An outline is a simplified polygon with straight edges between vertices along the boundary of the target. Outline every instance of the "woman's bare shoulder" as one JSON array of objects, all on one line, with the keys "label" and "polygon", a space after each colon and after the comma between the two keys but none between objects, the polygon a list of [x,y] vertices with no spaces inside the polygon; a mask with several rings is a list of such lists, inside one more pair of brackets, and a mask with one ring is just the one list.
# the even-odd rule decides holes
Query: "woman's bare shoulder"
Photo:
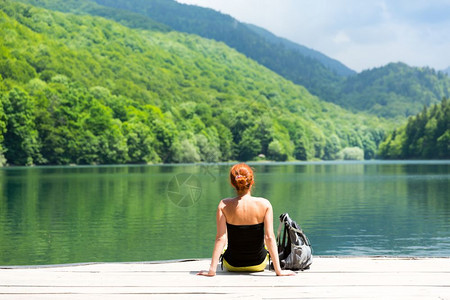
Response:
[{"label": "woman's bare shoulder", "polygon": [[265,206],[271,206],[271,204],[269,200],[265,198],[261,197],[254,197],[254,200]]},{"label": "woman's bare shoulder", "polygon": [[222,207],[233,202],[234,198],[225,198],[221,200],[220,199],[219,206],[223,206]]}]

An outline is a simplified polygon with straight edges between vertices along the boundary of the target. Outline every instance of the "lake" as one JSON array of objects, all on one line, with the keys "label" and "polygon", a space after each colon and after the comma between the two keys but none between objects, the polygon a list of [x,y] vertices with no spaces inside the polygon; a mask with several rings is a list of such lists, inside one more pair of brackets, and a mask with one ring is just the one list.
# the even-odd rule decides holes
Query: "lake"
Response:
[{"label": "lake", "polygon": [[[220,199],[235,195],[228,179],[229,164],[191,165],[135,165],[115,166],[0,168],[0,265],[26,265],[89,262],[125,262],[210,257],[215,239],[215,212]],[[368,161],[364,162],[266,163],[251,164],[255,171],[254,195],[268,198],[273,205],[275,231],[279,223],[278,216],[285,211],[301,225],[311,242],[315,255],[335,255],[354,256],[365,255],[450,257],[450,202],[449,197],[450,161]]]}]

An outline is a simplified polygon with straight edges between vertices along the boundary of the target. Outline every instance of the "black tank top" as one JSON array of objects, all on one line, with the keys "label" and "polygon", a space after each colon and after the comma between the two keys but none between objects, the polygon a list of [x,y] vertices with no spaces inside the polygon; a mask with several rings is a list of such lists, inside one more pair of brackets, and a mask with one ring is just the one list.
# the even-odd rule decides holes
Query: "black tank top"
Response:
[{"label": "black tank top", "polygon": [[264,223],[262,223],[251,225],[233,225],[227,223],[228,246],[223,256],[224,259],[232,266],[237,267],[252,266],[261,264],[265,259],[267,255],[267,251],[264,246]]}]

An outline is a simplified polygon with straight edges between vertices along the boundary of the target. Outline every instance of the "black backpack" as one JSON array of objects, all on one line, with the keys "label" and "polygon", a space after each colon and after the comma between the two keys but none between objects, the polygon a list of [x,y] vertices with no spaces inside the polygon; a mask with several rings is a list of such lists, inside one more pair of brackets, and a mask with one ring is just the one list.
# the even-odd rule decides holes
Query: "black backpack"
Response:
[{"label": "black backpack", "polygon": [[[299,225],[289,217],[288,213],[280,214],[280,224],[277,233],[277,241],[280,265],[282,269],[296,270],[300,270],[302,271],[309,268],[312,262],[312,249],[309,241]],[[284,224],[283,236],[281,239],[281,229]]]}]

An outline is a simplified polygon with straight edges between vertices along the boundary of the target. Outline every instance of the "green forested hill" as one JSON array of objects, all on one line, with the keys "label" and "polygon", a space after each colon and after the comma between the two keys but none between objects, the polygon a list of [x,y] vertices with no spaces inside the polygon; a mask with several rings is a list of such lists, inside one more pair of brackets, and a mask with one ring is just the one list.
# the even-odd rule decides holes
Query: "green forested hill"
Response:
[{"label": "green forested hill", "polygon": [[173,32],[133,30],[103,18],[59,13],[7,0],[0,0],[0,98],[0,146],[7,163],[16,165],[33,164],[176,162],[250,160],[260,153],[273,160],[301,159],[334,159],[345,147],[359,147],[364,149],[366,158],[372,158],[388,124],[373,117],[352,114],[332,104],[322,102],[303,88],[270,71],[223,44],[191,35]]},{"label": "green forested hill", "polygon": [[[166,31],[168,27],[177,31],[196,34],[206,38],[223,42],[295,83],[305,86],[310,92],[326,100],[337,98],[338,84],[343,81],[342,70],[343,64],[336,69],[337,63],[325,64],[311,55],[303,53],[295,47],[287,46],[285,42],[275,42],[268,39],[266,34],[257,33],[246,24],[241,23],[231,17],[212,10],[196,6],[182,4],[172,0],[97,0],[18,0],[22,2],[58,11],[100,16],[114,20],[133,28],[154,29]],[[323,54],[322,60],[326,58]],[[156,24],[160,24],[159,29]],[[120,15],[121,10],[124,14]],[[148,20],[149,24],[144,21]]]},{"label": "green forested hill", "polygon": [[[372,69],[349,77],[336,75],[350,75],[337,64],[330,59],[328,61],[306,54],[294,45],[263,30],[243,24],[228,16],[209,9],[177,3],[171,0],[94,0],[99,4],[131,10],[150,17],[175,29],[222,41],[234,48],[295,83],[305,86],[310,92],[324,100],[338,104],[345,108],[350,109],[356,112],[361,111],[383,117],[390,118],[404,118],[419,112],[423,106],[439,102],[442,98],[450,96],[450,79],[431,69],[410,67],[404,64],[390,64],[384,67]],[[248,32],[250,28],[256,35]]]},{"label": "green forested hill", "polygon": [[159,23],[152,19],[140,13],[135,13],[131,11],[100,5],[94,1],[88,0],[18,0],[15,2],[20,2],[52,10],[64,12],[68,12],[77,14],[98,16],[110,19],[120,23],[128,27],[167,32],[172,30],[169,26]]},{"label": "green forested hill", "polygon": [[332,102],[356,112],[364,112],[387,118],[404,119],[419,112],[423,106],[439,102],[442,97],[450,97],[448,88],[450,79],[431,69],[410,67],[404,64],[393,64],[352,75],[350,70],[340,63],[316,52],[311,53],[307,48],[277,37],[263,29],[247,24],[243,24],[229,16],[210,9],[178,3],[172,0],[20,0],[20,1],[57,10],[96,15],[112,19],[130,27],[166,31],[170,29],[196,34],[223,42],[295,83],[305,86],[311,93],[326,101]]},{"label": "green forested hill", "polygon": [[284,39],[278,38],[265,31],[249,25],[240,23],[231,17],[209,9],[177,3],[171,0],[95,0],[97,3],[140,13],[179,31],[194,33],[204,37],[211,38],[221,41],[234,48],[295,83],[305,86],[310,92],[324,100],[335,103],[356,112],[361,111],[389,118],[403,118],[418,113],[424,105],[429,105],[439,102],[442,98],[450,96],[450,79],[431,69],[410,67],[404,64],[391,64],[384,67],[372,69],[349,77],[339,76],[335,74],[348,75],[348,70],[343,70],[343,65],[334,63],[331,59],[325,61],[302,51]]},{"label": "green forested hill", "polygon": [[407,124],[397,129],[391,134],[387,138],[380,146],[380,153],[381,157],[389,159],[450,159],[450,103],[449,99],[445,98],[439,104],[435,104],[428,108],[425,106],[421,113],[409,118]]},{"label": "green forested hill", "polygon": [[334,70],[334,63],[328,66],[316,59],[282,43],[270,41],[263,35],[257,33],[246,25],[229,16],[210,9],[189,5],[182,4],[172,0],[93,0],[105,6],[119,8],[145,15],[178,31],[197,34],[203,37],[220,41],[226,44],[297,84],[304,86],[313,94],[325,100],[335,99],[337,84],[343,80],[343,76],[338,75],[342,69]]},{"label": "green forested hill", "polygon": [[433,104],[439,103],[442,98],[450,96],[450,78],[442,72],[437,72],[433,69],[412,67],[402,63],[392,63],[382,67],[362,72],[354,76],[348,77],[342,87],[339,99],[336,103],[348,109],[355,111],[363,111],[388,118],[405,117],[416,114],[425,106],[429,106]]}]

